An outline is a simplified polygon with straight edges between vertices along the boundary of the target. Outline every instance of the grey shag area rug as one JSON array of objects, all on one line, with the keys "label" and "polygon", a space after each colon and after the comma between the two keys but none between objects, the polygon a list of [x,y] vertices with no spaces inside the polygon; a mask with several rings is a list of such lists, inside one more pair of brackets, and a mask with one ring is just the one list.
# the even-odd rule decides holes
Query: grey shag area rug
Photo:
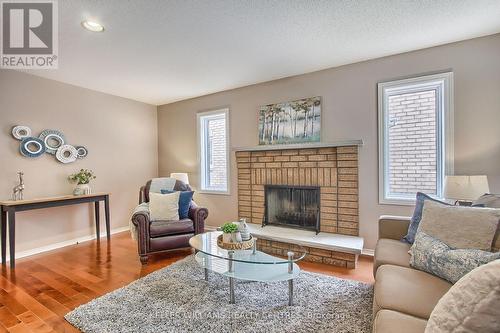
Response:
[{"label": "grey shag area rug", "polygon": [[198,265],[192,255],[165,268],[150,274],[126,286],[107,294],[77,308],[66,315],[66,320],[84,332],[251,332],[347,332],[352,333],[371,332],[373,287],[369,284],[301,271],[294,284],[294,306],[288,307],[288,282],[265,283],[236,281],[236,305],[228,304],[228,278],[210,272],[208,283],[204,279],[203,270]]}]

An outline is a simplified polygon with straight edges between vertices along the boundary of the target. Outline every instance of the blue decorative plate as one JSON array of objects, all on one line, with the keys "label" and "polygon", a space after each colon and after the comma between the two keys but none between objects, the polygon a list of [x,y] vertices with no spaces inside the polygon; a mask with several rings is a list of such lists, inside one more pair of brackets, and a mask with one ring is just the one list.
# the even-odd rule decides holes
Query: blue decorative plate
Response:
[{"label": "blue decorative plate", "polygon": [[39,137],[44,143],[46,148],[46,152],[53,155],[57,152],[58,148],[64,145],[65,141],[65,139],[63,133],[59,131],[47,129],[47,130],[42,131],[42,132],[39,136]]},{"label": "blue decorative plate", "polygon": [[88,152],[87,148],[83,146],[76,146],[77,153],[77,157],[80,159],[81,159],[87,156]]},{"label": "blue decorative plate", "polygon": [[20,152],[23,156],[32,158],[37,157],[43,154],[44,153],[46,148],[44,143],[41,139],[34,137],[27,137],[23,139],[22,140],[20,144]]}]

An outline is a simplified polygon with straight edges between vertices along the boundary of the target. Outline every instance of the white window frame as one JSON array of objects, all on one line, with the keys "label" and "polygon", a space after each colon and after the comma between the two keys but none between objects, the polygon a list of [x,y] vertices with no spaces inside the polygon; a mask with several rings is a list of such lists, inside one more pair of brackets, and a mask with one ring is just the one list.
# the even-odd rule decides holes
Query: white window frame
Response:
[{"label": "white window frame", "polygon": [[[229,125],[229,108],[221,108],[221,109],[199,112],[197,114],[197,131],[198,153],[199,176],[200,182],[200,188],[199,193],[210,194],[230,195],[230,172],[229,149],[230,145],[229,142],[230,138]],[[226,181],[227,187],[225,191],[214,189],[210,189],[207,185],[207,173],[210,171],[206,169],[207,163],[206,159],[207,152],[201,152],[209,147],[205,144],[207,135],[205,131],[206,128],[202,126],[202,121],[203,119],[220,117],[222,114],[225,118],[226,144]]]},{"label": "white window frame", "polygon": [[450,175],[454,174],[454,123],[453,92],[453,72],[444,73],[414,77],[406,79],[378,83],[378,128],[379,176],[379,204],[412,205],[415,203],[415,197],[396,196],[392,196],[388,193],[389,189],[389,158],[388,154],[389,148],[388,132],[389,126],[388,111],[388,97],[421,89],[423,90],[435,89],[437,93],[436,98],[436,108],[437,112],[436,116],[437,128],[436,132],[437,156],[437,198],[443,198],[443,184],[445,175]]}]

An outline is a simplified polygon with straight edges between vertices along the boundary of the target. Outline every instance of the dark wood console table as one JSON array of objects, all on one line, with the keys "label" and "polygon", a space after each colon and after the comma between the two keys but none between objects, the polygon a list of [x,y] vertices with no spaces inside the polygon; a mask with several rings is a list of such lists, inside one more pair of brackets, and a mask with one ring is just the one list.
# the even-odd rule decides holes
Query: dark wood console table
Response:
[{"label": "dark wood console table", "polygon": [[46,208],[71,205],[83,203],[94,203],[95,209],[96,237],[98,241],[100,238],[100,201],[104,201],[107,239],[110,240],[110,225],[109,202],[109,193],[98,193],[86,195],[76,196],[72,195],[53,197],[33,199],[13,201],[14,200],[4,201],[0,201],[1,210],[1,247],[2,265],[6,265],[6,246],[7,224],[8,221],[9,240],[10,260],[10,267],[15,268],[15,212]]}]

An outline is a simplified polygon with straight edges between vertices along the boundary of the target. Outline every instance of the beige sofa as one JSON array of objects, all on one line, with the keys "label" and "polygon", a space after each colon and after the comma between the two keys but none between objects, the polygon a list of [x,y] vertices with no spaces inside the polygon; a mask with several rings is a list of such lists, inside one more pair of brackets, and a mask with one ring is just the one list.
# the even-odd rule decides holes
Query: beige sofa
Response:
[{"label": "beige sofa", "polygon": [[375,285],[374,290],[373,313],[374,317],[373,332],[382,333],[420,333],[424,332],[427,321],[438,300],[451,288],[452,284],[435,276],[409,267],[410,257],[408,253],[410,245],[400,241],[407,233],[410,217],[382,216],[379,220],[379,239],[375,248],[374,267]]}]

